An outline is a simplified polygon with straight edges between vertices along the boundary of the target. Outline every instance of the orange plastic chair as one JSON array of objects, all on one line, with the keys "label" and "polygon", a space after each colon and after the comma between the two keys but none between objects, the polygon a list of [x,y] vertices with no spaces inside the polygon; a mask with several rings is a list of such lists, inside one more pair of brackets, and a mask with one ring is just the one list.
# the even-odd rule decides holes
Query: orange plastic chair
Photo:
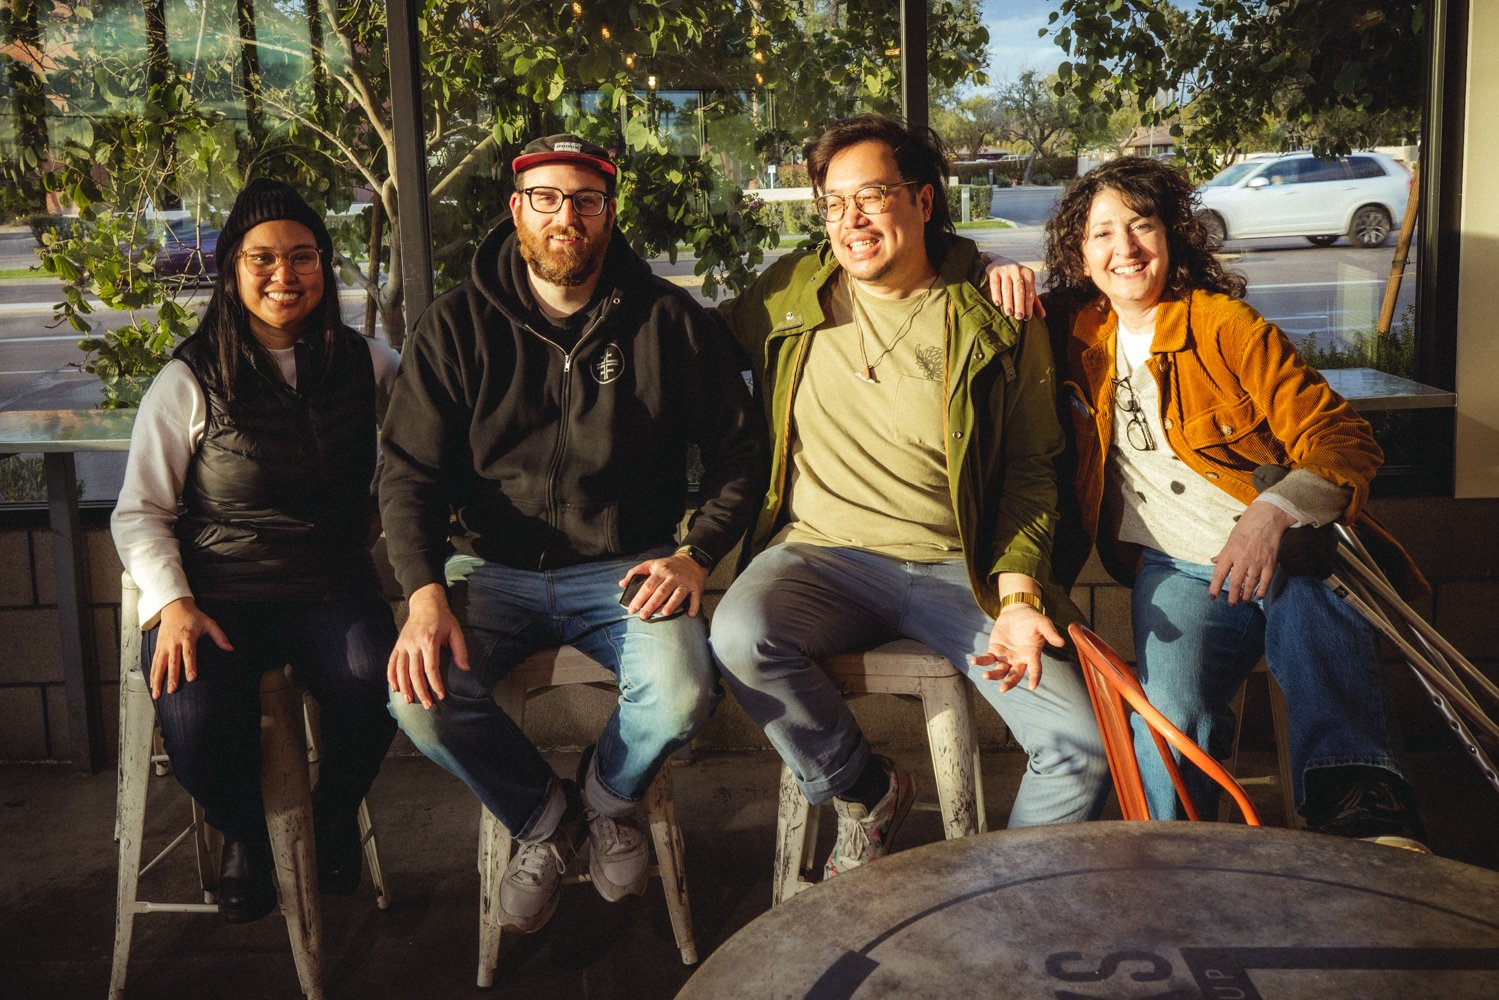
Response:
[{"label": "orange plastic chair", "polygon": [[1168,743],[1227,791],[1238,806],[1248,826],[1261,826],[1261,820],[1242,787],[1228,772],[1151,705],[1132,669],[1097,635],[1081,624],[1073,624],[1067,629],[1078,650],[1095,715],[1104,738],[1105,748],[1123,816],[1127,820],[1151,820],[1136,755],[1129,715],[1131,710],[1145,719],[1178,796],[1190,820],[1201,820],[1183,783],[1180,767],[1168,748]]}]

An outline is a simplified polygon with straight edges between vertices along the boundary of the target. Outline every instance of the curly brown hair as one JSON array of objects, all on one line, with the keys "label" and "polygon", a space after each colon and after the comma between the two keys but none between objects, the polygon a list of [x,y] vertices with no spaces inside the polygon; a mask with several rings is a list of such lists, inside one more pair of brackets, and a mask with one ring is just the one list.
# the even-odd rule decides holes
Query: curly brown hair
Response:
[{"label": "curly brown hair", "polygon": [[1116,191],[1132,211],[1158,219],[1167,235],[1168,259],[1167,293],[1180,298],[1196,288],[1242,298],[1248,282],[1240,275],[1226,270],[1214,254],[1221,246],[1197,215],[1197,199],[1194,188],[1183,173],[1157,158],[1127,156],[1108,161],[1071,183],[1048,221],[1046,231],[1047,286],[1068,301],[1085,301],[1099,296],[1099,291],[1087,274],[1082,250],[1088,218],[1095,196],[1107,188]]}]

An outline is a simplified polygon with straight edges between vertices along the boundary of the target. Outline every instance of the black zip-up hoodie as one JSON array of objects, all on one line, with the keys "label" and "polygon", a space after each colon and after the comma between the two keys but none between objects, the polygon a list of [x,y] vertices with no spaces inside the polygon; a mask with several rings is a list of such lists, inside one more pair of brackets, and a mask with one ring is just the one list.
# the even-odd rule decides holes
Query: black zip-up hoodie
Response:
[{"label": "black zip-up hoodie", "polygon": [[743,380],[737,348],[686,292],[655,276],[616,229],[611,236],[599,285],[573,346],[557,343],[549,325],[535,313],[512,221],[505,221],[482,241],[468,281],[437,298],[421,316],[407,344],[384,424],[380,501],[390,560],[406,594],[444,578],[443,565],[452,549],[520,569],[543,570],[636,553],[673,542],[685,508],[687,445],[698,443],[704,468],[696,511],[684,540],[718,559],[728,553],[747,528],[768,473],[764,424]]}]

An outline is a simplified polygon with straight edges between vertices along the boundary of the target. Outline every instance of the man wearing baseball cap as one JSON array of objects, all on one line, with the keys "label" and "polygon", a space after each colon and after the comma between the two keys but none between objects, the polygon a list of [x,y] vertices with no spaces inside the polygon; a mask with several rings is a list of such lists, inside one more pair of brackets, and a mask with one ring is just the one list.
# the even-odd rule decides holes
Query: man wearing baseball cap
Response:
[{"label": "man wearing baseball cap", "polygon": [[[766,476],[765,436],[732,345],[688,294],[654,275],[614,228],[617,168],[604,148],[566,133],[534,140],[512,161],[511,217],[482,240],[468,281],[438,298],[419,320],[407,346],[385,424],[381,504],[391,560],[411,610],[387,669],[393,715],[420,750],[466,782],[519,843],[500,890],[504,927],[524,934],[540,929],[555,909],[561,876],[587,836],[592,883],[610,901],[644,890],[648,856],[639,803],[665,759],[698,731],[720,696],[699,607],[708,573],[745,532]],[[621,696],[597,744],[586,753],[576,782],[557,776],[491,696],[492,687],[529,653],[570,643],[618,674]],[[703,465],[698,506],[679,544],[675,533],[684,513],[688,446],[697,444]],[[467,589],[462,624],[449,603],[450,587]]]}]

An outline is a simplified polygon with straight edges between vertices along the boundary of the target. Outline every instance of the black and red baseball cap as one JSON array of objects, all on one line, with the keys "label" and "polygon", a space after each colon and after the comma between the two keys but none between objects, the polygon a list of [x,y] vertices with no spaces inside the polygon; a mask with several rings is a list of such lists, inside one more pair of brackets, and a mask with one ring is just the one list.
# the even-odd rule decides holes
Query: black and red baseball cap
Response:
[{"label": "black and red baseball cap", "polygon": [[611,180],[617,178],[617,169],[606,150],[575,135],[563,133],[536,139],[526,145],[520,154],[512,162],[512,171],[517,174],[532,167],[550,163],[574,163],[597,170]]}]

